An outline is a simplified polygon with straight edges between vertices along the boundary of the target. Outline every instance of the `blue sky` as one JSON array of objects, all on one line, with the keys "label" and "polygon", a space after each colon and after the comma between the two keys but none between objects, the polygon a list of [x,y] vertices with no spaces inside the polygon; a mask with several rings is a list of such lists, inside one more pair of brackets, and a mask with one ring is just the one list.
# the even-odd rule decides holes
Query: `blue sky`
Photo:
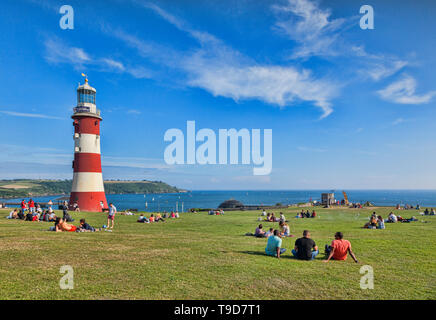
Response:
[{"label": "blue sky", "polygon": [[[298,0],[264,1],[78,1],[8,0],[3,2],[0,14],[0,68],[0,149],[0,178],[72,178],[73,147],[71,114],[76,102],[76,88],[83,72],[88,73],[90,84],[97,89],[97,107],[102,110],[102,142],[103,174],[106,179],[143,179],[160,180],[187,189],[427,189],[436,189],[436,132],[435,128],[436,102],[436,59],[434,53],[436,46],[436,5],[431,1],[318,1]],[[163,139],[166,129],[177,128],[185,131],[187,120],[196,120],[197,129],[273,129],[273,170],[269,176],[252,176],[252,165],[188,165],[168,166],[162,158],[167,144]],[[372,5],[375,13],[375,30],[361,30],[359,9],[362,4]],[[59,8],[67,3],[74,8],[74,30],[61,30]]]}]

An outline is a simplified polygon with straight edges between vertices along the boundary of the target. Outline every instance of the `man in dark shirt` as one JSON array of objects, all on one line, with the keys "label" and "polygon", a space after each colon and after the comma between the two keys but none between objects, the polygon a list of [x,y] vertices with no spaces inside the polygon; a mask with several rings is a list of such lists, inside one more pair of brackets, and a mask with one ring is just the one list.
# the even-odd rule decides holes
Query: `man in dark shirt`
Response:
[{"label": "man in dark shirt", "polygon": [[319,253],[318,248],[315,243],[311,238],[310,240],[310,233],[308,230],[304,230],[303,233],[303,237],[296,240],[295,244],[295,248],[292,251],[293,255],[299,259],[304,260],[311,260],[315,258]]}]

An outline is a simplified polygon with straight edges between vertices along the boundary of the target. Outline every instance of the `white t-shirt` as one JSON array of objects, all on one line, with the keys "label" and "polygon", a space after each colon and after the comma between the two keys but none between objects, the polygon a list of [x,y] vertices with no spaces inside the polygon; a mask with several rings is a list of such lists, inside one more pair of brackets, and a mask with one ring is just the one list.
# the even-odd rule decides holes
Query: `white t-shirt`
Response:
[{"label": "white t-shirt", "polygon": [[116,207],[113,205],[109,207],[109,215],[111,215],[111,216],[115,214],[117,211]]}]

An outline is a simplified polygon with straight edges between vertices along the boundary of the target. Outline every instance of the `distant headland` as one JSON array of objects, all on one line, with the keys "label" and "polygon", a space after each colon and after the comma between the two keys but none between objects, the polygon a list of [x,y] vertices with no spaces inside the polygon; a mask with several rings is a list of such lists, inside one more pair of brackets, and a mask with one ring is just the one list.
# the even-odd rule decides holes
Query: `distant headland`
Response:
[{"label": "distant headland", "polygon": [[[38,179],[14,179],[12,180],[0,180],[0,198],[9,198],[46,196],[53,195],[65,195],[71,193],[72,180],[60,180]],[[187,192],[187,190],[180,189],[174,186],[171,186],[161,181],[137,180],[106,180],[104,182],[105,194],[136,194],[159,193],[174,193]]]}]

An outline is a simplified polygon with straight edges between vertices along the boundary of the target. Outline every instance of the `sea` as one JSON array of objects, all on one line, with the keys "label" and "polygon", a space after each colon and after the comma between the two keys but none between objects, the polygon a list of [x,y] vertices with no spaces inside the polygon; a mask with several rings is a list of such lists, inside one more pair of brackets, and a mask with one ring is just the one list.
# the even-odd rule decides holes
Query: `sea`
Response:
[{"label": "sea", "polygon": [[[140,194],[107,194],[107,201],[114,203],[118,210],[122,210],[137,209],[141,211],[155,212],[156,211],[170,211],[177,210],[181,212],[187,211],[192,208],[217,208],[224,200],[234,199],[239,201],[246,205],[275,205],[279,203],[285,205],[303,203],[313,200],[320,201],[321,193],[326,192],[332,192],[332,190],[293,190],[283,191],[279,190],[271,191],[266,190],[264,191],[192,191],[184,193]],[[407,204],[415,206],[418,204],[422,207],[436,207],[436,190],[346,190],[350,202],[355,202],[364,203],[368,201],[377,206],[394,206],[398,204],[402,205]],[[47,196],[43,197],[33,197],[34,202],[47,202],[51,200],[56,204],[56,199],[61,196]],[[343,199],[342,191],[335,191],[335,197],[338,201]],[[13,203],[19,202],[21,199],[14,199],[0,200],[0,202]]]}]

